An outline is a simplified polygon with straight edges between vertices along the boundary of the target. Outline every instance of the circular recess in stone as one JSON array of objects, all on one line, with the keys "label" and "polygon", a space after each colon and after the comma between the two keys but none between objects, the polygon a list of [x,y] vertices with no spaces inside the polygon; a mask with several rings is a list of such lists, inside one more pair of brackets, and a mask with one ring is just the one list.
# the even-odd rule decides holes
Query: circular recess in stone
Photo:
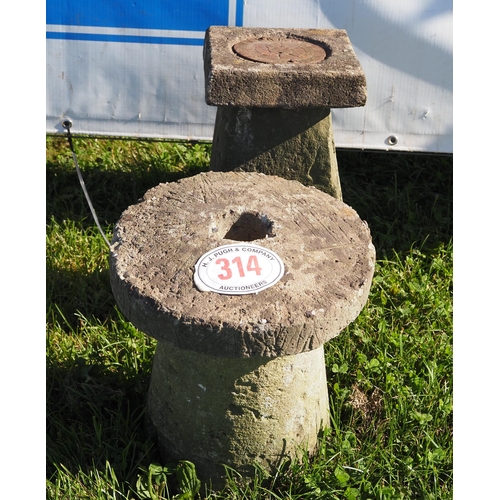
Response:
[{"label": "circular recess in stone", "polygon": [[304,40],[290,39],[275,40],[257,39],[247,40],[236,43],[233,47],[234,52],[241,57],[256,62],[276,64],[293,64],[318,63],[326,58],[326,51],[319,45]]}]

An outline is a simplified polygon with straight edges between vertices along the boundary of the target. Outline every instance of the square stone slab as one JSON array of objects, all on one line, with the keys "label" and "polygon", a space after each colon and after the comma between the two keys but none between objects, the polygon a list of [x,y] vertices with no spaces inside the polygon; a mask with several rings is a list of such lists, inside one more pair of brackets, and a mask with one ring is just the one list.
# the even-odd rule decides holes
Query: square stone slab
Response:
[{"label": "square stone slab", "polygon": [[340,108],[364,106],[367,97],[365,76],[345,30],[327,29],[291,29],[226,27],[212,26],[206,32],[204,48],[205,89],[207,105],[226,106],[281,108],[321,107]]}]

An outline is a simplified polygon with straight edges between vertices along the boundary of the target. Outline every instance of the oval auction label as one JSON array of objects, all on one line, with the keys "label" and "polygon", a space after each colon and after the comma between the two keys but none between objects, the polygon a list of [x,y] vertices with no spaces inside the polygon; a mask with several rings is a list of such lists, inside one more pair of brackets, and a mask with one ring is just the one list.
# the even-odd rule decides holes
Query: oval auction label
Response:
[{"label": "oval auction label", "polygon": [[276,284],[282,277],[284,273],[284,263],[276,253],[260,246],[246,243],[220,246],[204,254],[198,261],[195,266],[194,280],[195,284],[200,291],[207,291],[230,295],[239,295],[257,293]]}]

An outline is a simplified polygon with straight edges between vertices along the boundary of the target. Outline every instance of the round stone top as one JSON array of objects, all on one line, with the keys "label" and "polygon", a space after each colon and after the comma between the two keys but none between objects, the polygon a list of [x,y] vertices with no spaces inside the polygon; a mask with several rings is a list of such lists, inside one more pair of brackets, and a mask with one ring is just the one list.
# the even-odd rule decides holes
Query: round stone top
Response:
[{"label": "round stone top", "polygon": [[[352,208],[317,189],[277,177],[245,172],[208,172],[171,183],[161,184],[149,190],[139,202],[125,210],[115,227],[110,254],[110,277],[114,296],[122,312],[137,328],[159,340],[171,342],[183,349],[224,357],[274,357],[310,351],[336,336],[355,319],[366,303],[374,271],[375,253],[368,227]],[[214,248],[244,241],[268,249],[280,257],[284,265],[284,275],[276,284],[255,294],[225,295],[210,291],[199,291],[194,282],[195,265],[202,256]]]},{"label": "round stone top", "polygon": [[241,57],[257,62],[285,64],[306,63],[318,63],[326,58],[326,52],[321,46],[307,41],[294,39],[274,40],[257,39],[239,42],[233,46],[233,50]]}]

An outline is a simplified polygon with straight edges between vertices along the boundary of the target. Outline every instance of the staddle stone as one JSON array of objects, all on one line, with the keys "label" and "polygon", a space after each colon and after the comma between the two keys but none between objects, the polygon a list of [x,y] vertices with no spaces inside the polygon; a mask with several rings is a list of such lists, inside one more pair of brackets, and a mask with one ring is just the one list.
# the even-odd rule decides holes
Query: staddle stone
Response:
[{"label": "staddle stone", "polygon": [[290,28],[251,28],[212,26],[206,31],[204,47],[205,93],[206,104],[218,106],[213,137],[213,145],[210,168],[214,171],[234,171],[259,172],[298,181],[305,185],[313,185],[342,201],[342,194],[337,165],[330,108],[363,107],[367,99],[366,78],[345,30]]},{"label": "staddle stone", "polygon": [[[302,457],[301,449],[313,454],[317,446],[318,434],[329,425],[329,405],[323,345],[356,318],[366,302],[374,270],[375,253],[368,228],[352,208],[320,191],[293,181],[257,173],[233,172],[210,172],[151,188],[139,203],[126,209],[115,227],[110,256],[111,285],[117,302],[124,315],[139,329],[158,340],[147,403],[148,417],[155,431],[164,460],[190,460],[195,463],[200,479],[218,488],[224,481],[224,464],[233,468],[244,478],[252,478],[255,464],[274,475],[284,457]],[[275,284],[257,293],[234,295],[199,290],[193,280],[196,262],[209,251],[237,243],[243,254],[257,244],[259,252],[274,252],[284,263],[284,275]]]}]

